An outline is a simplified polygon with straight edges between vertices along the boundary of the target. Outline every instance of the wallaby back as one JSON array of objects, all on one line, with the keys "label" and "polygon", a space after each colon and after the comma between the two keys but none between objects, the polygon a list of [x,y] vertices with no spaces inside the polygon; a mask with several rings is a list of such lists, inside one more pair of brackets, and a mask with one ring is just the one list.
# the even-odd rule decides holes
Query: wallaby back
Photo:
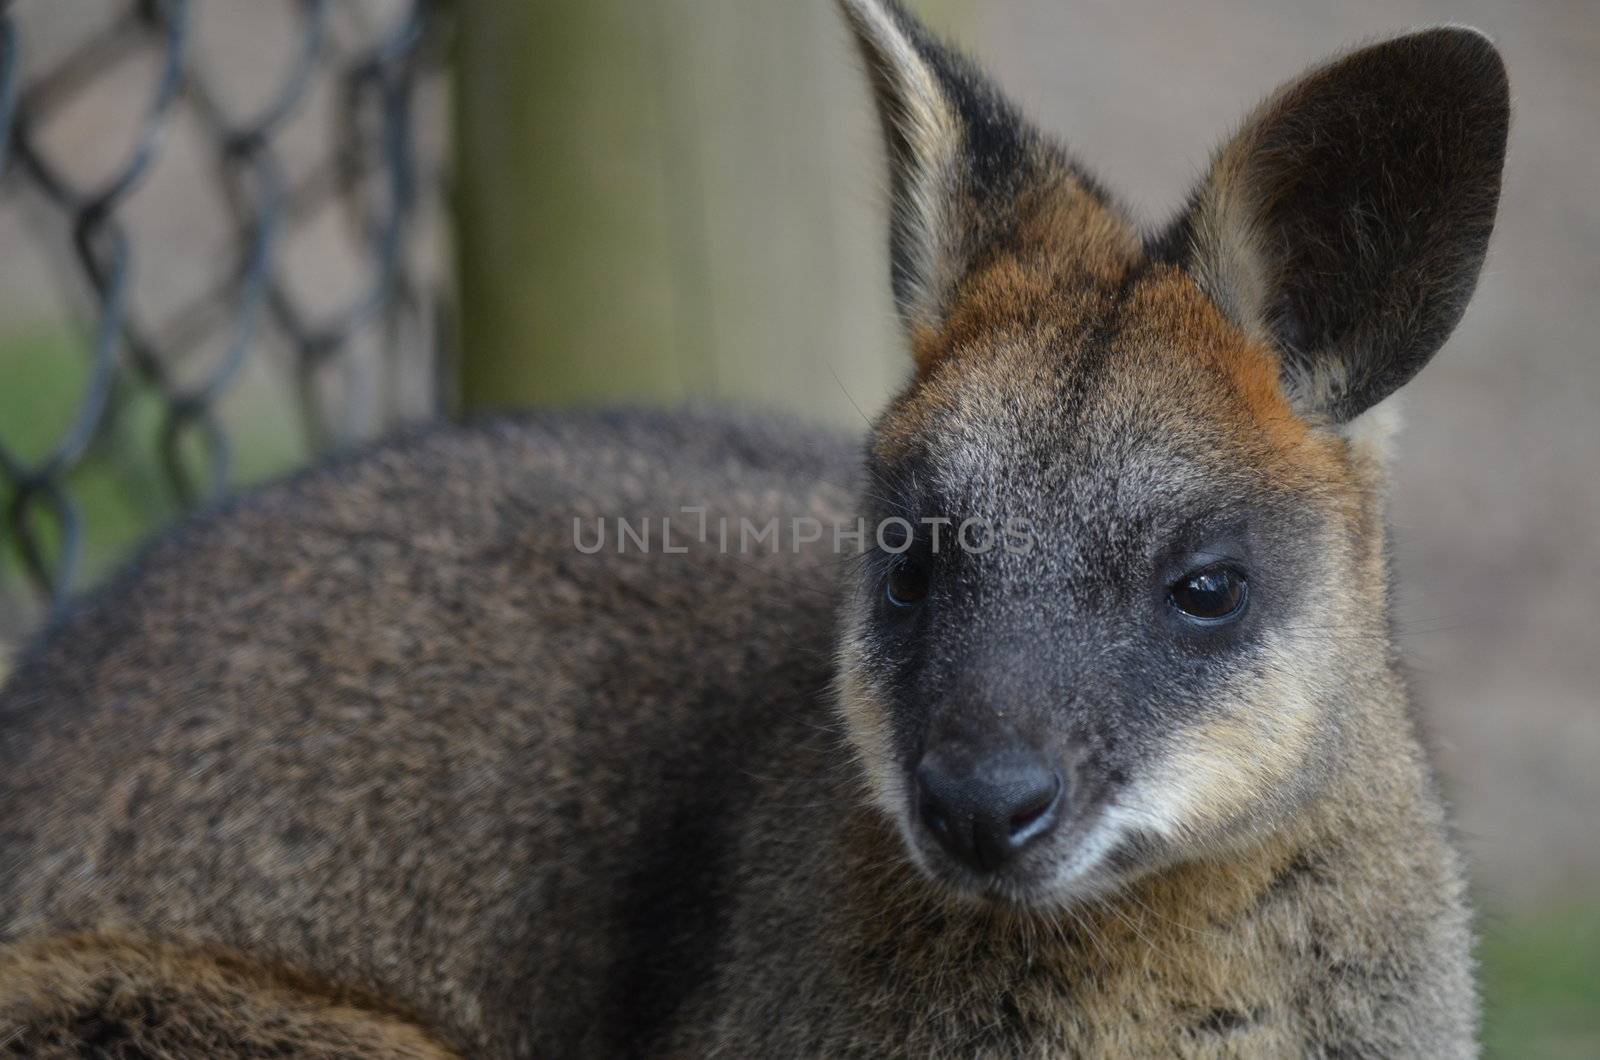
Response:
[{"label": "wallaby back", "polygon": [[[575,415],[428,434],[296,479],[179,529],[48,637],[17,669],[0,703],[0,939],[78,932],[232,950],[425,1013],[466,1054],[608,1055],[647,1039],[705,972],[718,905],[739,864],[736,826],[794,750],[827,742],[832,557],[785,551],[726,556],[693,539],[684,504],[757,526],[796,514],[830,518],[845,508],[854,445],[800,431],[689,417]],[[688,555],[631,552],[584,556],[575,550],[573,519],[632,518],[675,516]]]}]

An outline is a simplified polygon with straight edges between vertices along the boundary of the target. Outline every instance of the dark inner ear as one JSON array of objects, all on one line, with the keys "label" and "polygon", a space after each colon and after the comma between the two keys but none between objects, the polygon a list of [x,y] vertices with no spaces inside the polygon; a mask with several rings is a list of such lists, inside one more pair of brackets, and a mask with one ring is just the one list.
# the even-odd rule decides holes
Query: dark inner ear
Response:
[{"label": "dark inner ear", "polygon": [[1284,358],[1285,382],[1302,409],[1344,422],[1378,402],[1411,378],[1441,346],[1460,319],[1475,286],[1494,223],[1510,115],[1505,70],[1493,46],[1476,31],[1452,28],[1417,33],[1369,47],[1313,72],[1272,97],[1221,152],[1188,211],[1158,246],[1190,267],[1209,292],[1244,325],[1267,332]]}]

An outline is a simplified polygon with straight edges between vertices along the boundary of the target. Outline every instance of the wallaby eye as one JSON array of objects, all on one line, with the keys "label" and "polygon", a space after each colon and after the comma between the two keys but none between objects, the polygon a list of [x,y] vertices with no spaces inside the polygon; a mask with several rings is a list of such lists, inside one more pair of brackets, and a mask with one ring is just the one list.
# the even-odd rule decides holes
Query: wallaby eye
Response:
[{"label": "wallaby eye", "polygon": [[924,567],[915,561],[903,559],[894,565],[888,576],[885,593],[888,603],[899,608],[914,607],[926,598],[928,591],[928,576]]},{"label": "wallaby eye", "polygon": [[1248,584],[1242,572],[1233,567],[1215,566],[1188,573],[1171,587],[1169,601],[1187,617],[1205,624],[1218,624],[1236,619],[1243,613],[1248,599]]}]

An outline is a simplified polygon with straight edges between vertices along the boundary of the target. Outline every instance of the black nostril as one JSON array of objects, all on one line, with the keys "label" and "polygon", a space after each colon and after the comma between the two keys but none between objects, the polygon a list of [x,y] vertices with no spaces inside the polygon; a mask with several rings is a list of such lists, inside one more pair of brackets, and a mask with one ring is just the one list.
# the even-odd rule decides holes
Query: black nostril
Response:
[{"label": "black nostril", "polygon": [[1014,841],[1025,842],[1028,834],[1032,830],[1045,825],[1047,816],[1051,815],[1059,798],[1060,786],[1059,778],[1052,774],[1050,785],[1010,817],[1008,824]]},{"label": "black nostril", "polygon": [[992,872],[1054,827],[1062,789],[1060,777],[1035,752],[1013,749],[974,759],[969,755],[931,752],[917,770],[919,813],[926,827],[942,846],[958,860],[980,872]]}]

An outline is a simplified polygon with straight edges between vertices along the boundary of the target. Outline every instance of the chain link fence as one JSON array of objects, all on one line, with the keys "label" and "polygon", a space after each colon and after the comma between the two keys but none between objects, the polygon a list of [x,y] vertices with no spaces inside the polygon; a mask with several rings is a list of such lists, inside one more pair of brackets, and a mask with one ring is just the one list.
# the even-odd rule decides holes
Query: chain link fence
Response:
[{"label": "chain link fence", "polygon": [[0,0],[0,422],[0,648],[59,606],[129,544],[172,514],[404,420],[436,416],[446,402],[447,288],[440,205],[444,111],[440,12],[424,0],[36,0]]}]

